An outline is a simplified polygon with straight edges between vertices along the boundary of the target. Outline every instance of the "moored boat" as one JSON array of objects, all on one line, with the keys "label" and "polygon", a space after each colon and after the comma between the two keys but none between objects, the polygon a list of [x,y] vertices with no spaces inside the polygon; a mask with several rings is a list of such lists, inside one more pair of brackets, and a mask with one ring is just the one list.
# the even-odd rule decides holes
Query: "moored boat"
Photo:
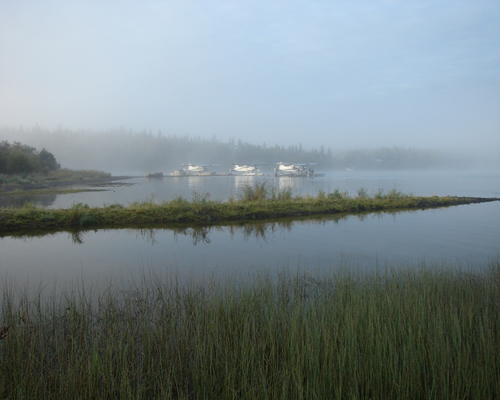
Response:
[{"label": "moored boat", "polygon": [[146,173],[145,177],[148,178],[163,178],[163,172],[153,172],[149,173]]}]

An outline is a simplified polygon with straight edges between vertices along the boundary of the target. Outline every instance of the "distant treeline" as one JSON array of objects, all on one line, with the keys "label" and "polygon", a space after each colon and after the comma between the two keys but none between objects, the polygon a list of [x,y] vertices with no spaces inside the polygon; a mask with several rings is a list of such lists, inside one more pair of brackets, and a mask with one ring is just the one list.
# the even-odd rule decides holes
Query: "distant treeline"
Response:
[{"label": "distant treeline", "polygon": [[182,168],[182,163],[218,164],[229,167],[231,163],[245,164],[256,163],[268,164],[267,169],[273,169],[277,162],[310,163],[317,163],[320,169],[399,169],[432,168],[443,166],[450,166],[450,159],[439,151],[397,147],[366,150],[333,151],[329,148],[321,148],[304,149],[301,144],[285,146],[276,144],[272,146],[251,144],[233,138],[224,142],[214,136],[210,139],[204,139],[187,135],[165,135],[160,131],[154,134],[150,131],[135,132],[122,128],[103,131],[73,130],[60,128],[51,131],[36,126],[30,129],[20,128],[0,128],[0,138],[21,138],[32,146],[50,148],[64,167],[78,169],[98,169],[112,171],[136,172],[145,171],[165,171]]},{"label": "distant treeline", "polygon": [[14,141],[12,144],[5,140],[0,142],[0,173],[7,174],[41,172],[45,173],[59,169],[60,165],[56,160],[55,156],[44,148],[40,151],[33,147]]}]

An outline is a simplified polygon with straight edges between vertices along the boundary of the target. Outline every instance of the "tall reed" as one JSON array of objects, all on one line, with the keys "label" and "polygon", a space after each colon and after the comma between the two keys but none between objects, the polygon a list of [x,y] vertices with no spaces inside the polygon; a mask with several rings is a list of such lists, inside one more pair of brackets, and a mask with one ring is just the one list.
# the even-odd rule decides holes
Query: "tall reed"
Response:
[{"label": "tall reed", "polygon": [[289,399],[316,398],[459,398],[492,399],[500,396],[500,261],[496,260],[483,272],[464,272],[445,264],[387,268],[372,275],[363,276],[344,271],[323,276],[301,273],[283,273],[276,279],[261,275],[246,281],[232,279],[180,285],[174,278],[162,279],[146,274],[141,281],[121,288],[115,286],[70,288],[62,296],[20,293],[4,283],[0,324],[0,398],[186,398],[285,398]]}]

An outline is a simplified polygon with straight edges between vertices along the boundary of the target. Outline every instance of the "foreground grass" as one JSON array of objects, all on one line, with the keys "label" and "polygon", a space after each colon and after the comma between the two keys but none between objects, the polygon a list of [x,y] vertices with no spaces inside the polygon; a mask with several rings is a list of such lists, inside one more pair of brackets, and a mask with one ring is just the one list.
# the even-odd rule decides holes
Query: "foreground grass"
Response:
[{"label": "foreground grass", "polygon": [[21,294],[4,284],[0,323],[0,398],[94,398],[98,399],[201,398],[321,399],[332,398],[422,398],[437,399],[450,398],[491,399],[500,397],[500,266],[497,259],[484,272],[460,272],[446,264],[390,269],[368,276],[356,276],[347,272],[320,277],[304,274],[283,274],[276,280],[262,275],[245,282],[232,281],[179,285],[174,281],[148,276],[139,283],[120,290],[111,286],[104,288],[71,288],[61,297]]},{"label": "foreground grass", "polygon": [[470,197],[420,197],[403,194],[394,190],[388,193],[378,192],[371,195],[361,188],[354,198],[344,192],[336,191],[332,193],[319,192],[318,196],[292,197],[289,189],[277,192],[266,187],[266,182],[252,187],[247,185],[237,197],[231,198],[225,202],[210,199],[210,194],[194,194],[192,201],[179,197],[171,201],[155,203],[153,199],[133,203],[126,207],[117,204],[101,207],[92,207],[79,203],[67,209],[48,209],[38,208],[28,203],[23,208],[9,209],[0,209],[0,231],[6,232],[30,228],[41,229],[76,226],[87,227],[129,225],[134,224],[169,223],[207,223],[307,216],[326,214],[370,212],[375,211],[388,211],[402,209],[420,209],[499,200]]}]

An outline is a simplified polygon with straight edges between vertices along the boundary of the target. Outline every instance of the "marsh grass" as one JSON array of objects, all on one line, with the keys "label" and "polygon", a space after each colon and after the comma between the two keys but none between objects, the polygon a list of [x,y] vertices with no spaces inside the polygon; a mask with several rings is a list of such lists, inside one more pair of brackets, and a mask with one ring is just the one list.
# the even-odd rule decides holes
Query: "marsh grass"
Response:
[{"label": "marsh grass", "polygon": [[371,275],[356,275],[347,270],[323,276],[284,272],[276,279],[261,275],[245,281],[229,278],[225,281],[191,282],[181,286],[174,277],[164,278],[145,273],[140,281],[121,286],[69,288],[62,296],[20,293],[4,282],[0,324],[0,398],[118,398],[127,399],[174,398],[263,398],[309,399],[322,398],[426,398],[437,399],[450,398],[491,399],[500,397],[500,262],[496,259],[482,272],[466,272],[446,263],[403,267],[392,266]]},{"label": "marsh grass", "polygon": [[14,175],[0,174],[0,185],[4,184],[8,185],[19,184],[23,184],[38,183],[39,181],[34,175],[26,174],[18,174]]},{"label": "marsh grass", "polygon": [[98,170],[73,170],[64,168],[58,170],[49,172],[47,176],[50,180],[75,180],[96,179],[107,178],[112,177],[110,173]]},{"label": "marsh grass", "polygon": [[[261,182],[257,182],[252,185],[246,183],[236,196],[236,200],[242,202],[267,201],[283,201],[292,199],[292,187],[287,187],[279,189],[273,186],[267,181],[263,181]],[[232,202],[236,201],[233,196],[230,200]]]},{"label": "marsh grass", "polygon": [[241,191],[237,196],[237,199],[241,201],[245,201],[268,200],[270,192],[269,185],[266,181],[258,182],[253,185],[247,184],[244,185]]},{"label": "marsh grass", "polygon": [[272,219],[286,217],[297,217],[327,214],[354,213],[380,211],[391,211],[403,209],[421,209],[493,201],[498,199],[451,197],[420,197],[404,194],[394,189],[386,193],[380,190],[370,194],[364,189],[359,189],[356,196],[352,196],[347,192],[336,189],[332,194],[320,190],[317,196],[292,196],[291,187],[279,190],[270,186],[268,182],[261,182],[253,186],[247,185],[234,197],[225,202],[210,198],[210,193],[193,193],[191,201],[180,196],[170,201],[157,202],[153,193],[143,201],[130,203],[127,207],[112,205],[101,207],[92,207],[79,203],[67,209],[45,209],[32,206],[19,208],[8,208],[0,209],[0,230],[5,232],[23,229],[41,229],[74,226],[116,226],[130,224],[159,223],[211,223],[215,222]]}]

